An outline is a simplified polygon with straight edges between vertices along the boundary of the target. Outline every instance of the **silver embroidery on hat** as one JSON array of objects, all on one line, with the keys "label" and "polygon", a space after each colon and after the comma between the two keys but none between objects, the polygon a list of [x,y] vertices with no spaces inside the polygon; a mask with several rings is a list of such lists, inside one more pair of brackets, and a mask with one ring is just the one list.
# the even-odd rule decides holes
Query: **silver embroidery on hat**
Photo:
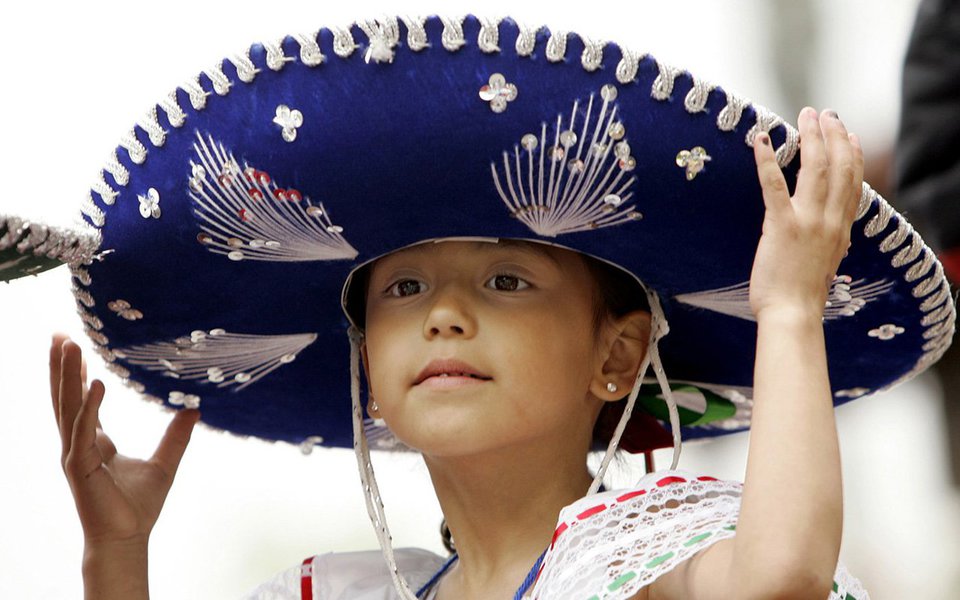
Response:
[{"label": "silver embroidery on hat", "polygon": [[685,168],[687,181],[692,181],[705,167],[705,163],[713,159],[702,146],[698,146],[688,150],[681,150],[676,157],[676,165],[682,168]]},{"label": "silver embroidery on hat", "polygon": [[218,388],[235,386],[238,392],[279,368],[294,361],[302,350],[314,342],[318,336],[314,333],[307,333],[283,335],[260,335],[231,333],[219,328],[207,331],[197,330],[171,341],[164,341],[125,348],[117,352],[117,356],[127,364],[142,367],[149,371],[160,372],[177,380],[196,380],[216,384]]},{"label": "silver embroidery on hat", "polygon": [[[827,321],[853,316],[869,303],[890,292],[894,286],[894,282],[883,280],[868,283],[865,279],[854,280],[849,275],[838,275],[833,281],[826,300],[823,319]],[[750,321],[755,321],[749,300],[749,280],[735,285],[716,289],[677,295],[673,298],[680,303],[705,309]]]},{"label": "silver embroidery on hat", "polygon": [[358,252],[342,237],[343,228],[332,223],[324,204],[315,204],[299,190],[280,187],[268,173],[247,164],[242,168],[230,152],[211,138],[205,139],[198,133],[194,146],[197,160],[190,162],[190,173],[187,184],[202,231],[196,238],[212,252],[225,255],[232,260],[298,261],[354,259]]},{"label": "silver embroidery on hat", "polygon": [[108,302],[107,305],[108,309],[125,319],[131,321],[138,320],[143,318],[143,313],[136,309],[132,308],[131,304],[127,301],[122,299],[118,299]]},{"label": "silver embroidery on hat", "polygon": [[303,116],[301,111],[291,108],[285,105],[279,105],[276,109],[275,116],[272,122],[281,127],[282,138],[288,142],[296,141],[298,128],[303,125]]},{"label": "silver embroidery on hat", "polygon": [[367,64],[372,61],[378,63],[393,63],[395,48],[399,43],[399,27],[398,20],[393,17],[385,17],[377,20],[358,21],[357,26],[368,36],[368,46],[363,59]]},{"label": "silver embroidery on hat", "polygon": [[873,337],[885,341],[892,340],[898,335],[904,333],[905,329],[897,325],[888,323],[869,331],[868,333],[869,337]]},{"label": "silver embroidery on hat", "polygon": [[503,180],[495,162],[490,164],[497,191],[510,212],[538,235],[549,237],[617,225],[642,218],[630,202],[633,193],[630,188],[637,178],[627,175],[636,167],[636,159],[631,155],[624,125],[616,119],[617,107],[613,103],[618,95],[615,86],[607,85],[601,89],[601,107],[595,111],[595,97],[591,93],[581,125],[576,120],[581,117],[579,101],[575,102],[568,123],[564,123],[563,115],[557,116],[552,143],[548,143],[546,122],[542,125],[539,137],[532,133],[524,135],[512,153],[503,152]]},{"label": "silver embroidery on hat", "polygon": [[516,99],[518,92],[516,85],[507,82],[504,76],[499,73],[494,73],[489,77],[488,84],[483,85],[479,91],[479,97],[483,100],[489,103],[491,110],[496,113],[500,113],[506,110],[508,103]]},{"label": "silver embroidery on hat", "polygon": [[138,195],[140,205],[139,210],[142,217],[146,219],[154,218],[159,219],[161,215],[161,209],[159,205],[160,199],[159,192],[154,188],[149,188],[145,195]]},{"label": "silver embroidery on hat", "polygon": [[199,396],[178,391],[171,391],[168,396],[168,403],[174,406],[182,406],[188,409],[195,409],[199,408],[201,400]]}]

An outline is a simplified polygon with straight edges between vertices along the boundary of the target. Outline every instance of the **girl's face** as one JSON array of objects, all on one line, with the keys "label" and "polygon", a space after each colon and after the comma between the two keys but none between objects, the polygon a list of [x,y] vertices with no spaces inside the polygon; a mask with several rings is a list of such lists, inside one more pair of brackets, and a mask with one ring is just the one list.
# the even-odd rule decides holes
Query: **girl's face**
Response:
[{"label": "girl's face", "polygon": [[603,361],[594,320],[594,280],[583,259],[570,251],[524,242],[447,242],[424,244],[388,255],[373,264],[366,298],[366,341],[364,352],[370,390],[379,407],[379,414],[401,441],[431,456],[465,455],[490,450],[519,449],[528,444],[582,442],[585,452],[602,401],[589,390],[599,384]]}]

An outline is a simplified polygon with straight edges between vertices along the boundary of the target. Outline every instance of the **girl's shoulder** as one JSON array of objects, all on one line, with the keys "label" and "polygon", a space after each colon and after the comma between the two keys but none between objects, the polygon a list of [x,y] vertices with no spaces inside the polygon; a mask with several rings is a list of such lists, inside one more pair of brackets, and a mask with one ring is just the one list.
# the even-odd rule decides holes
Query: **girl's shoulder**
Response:
[{"label": "girl's shoulder", "polygon": [[[252,591],[246,600],[381,600],[395,597],[392,579],[380,550],[366,551],[321,554],[307,558],[299,564],[278,574]],[[415,548],[401,548],[395,550],[396,561],[401,572],[415,589],[426,583],[443,564],[445,559],[429,551]]]},{"label": "girl's shoulder", "polygon": [[[541,599],[565,597],[601,598],[627,600],[701,551],[721,541],[735,536],[742,491],[742,483],[682,471],[659,471],[646,475],[632,488],[608,491],[582,498],[561,510],[553,541],[544,558],[542,570],[532,591],[532,598]],[[835,576],[835,586],[829,600],[866,600],[868,596],[860,583],[838,564]]]}]

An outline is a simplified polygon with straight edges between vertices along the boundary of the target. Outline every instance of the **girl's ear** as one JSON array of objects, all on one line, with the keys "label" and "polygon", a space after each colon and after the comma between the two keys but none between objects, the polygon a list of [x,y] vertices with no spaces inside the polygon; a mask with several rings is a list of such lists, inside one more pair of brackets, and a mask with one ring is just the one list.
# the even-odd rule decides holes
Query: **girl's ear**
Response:
[{"label": "girl's ear", "polygon": [[605,401],[617,401],[626,396],[632,388],[643,360],[645,358],[651,332],[651,314],[641,309],[616,318],[612,324],[607,325],[609,333],[605,334],[603,350],[605,353],[591,382],[590,390],[593,395]]}]

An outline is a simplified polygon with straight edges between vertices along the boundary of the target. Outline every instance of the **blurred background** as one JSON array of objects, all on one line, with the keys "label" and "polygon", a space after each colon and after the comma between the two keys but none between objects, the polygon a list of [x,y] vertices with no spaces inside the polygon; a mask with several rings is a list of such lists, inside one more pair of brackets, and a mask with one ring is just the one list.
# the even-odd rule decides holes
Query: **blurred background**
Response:
[{"label": "blurred background", "polygon": [[[6,171],[0,210],[68,223],[108,154],[140,114],[185,78],[251,42],[388,13],[475,12],[479,5],[456,1],[437,3],[368,0],[347,9],[316,1],[206,3],[169,0],[151,5],[136,2],[20,3],[0,21],[0,47],[4,56],[0,128],[0,163]],[[482,11],[619,42],[738,92],[792,120],[804,105],[836,109],[849,128],[862,136],[871,184],[892,198],[892,156],[898,125],[902,63],[918,0],[686,0],[682,2],[608,2],[596,5],[484,0]],[[304,457],[296,447],[243,439],[201,428],[196,431],[151,542],[151,586],[155,598],[234,598],[310,554],[378,547],[365,512],[353,455],[348,451],[320,450]],[[82,535],[59,463],[59,442],[48,398],[46,366],[50,333],[69,332],[89,352],[91,376],[105,380],[108,391],[101,420],[123,454],[150,455],[170,416],[144,401],[104,369],[83,333],[69,289],[69,274],[62,269],[0,287],[0,598],[81,598]],[[930,372],[890,392],[848,404],[837,411],[845,484],[845,531],[841,558],[875,598],[960,598],[960,495],[952,469],[940,380]],[[374,457],[396,544],[442,551],[438,529],[440,516],[425,469],[416,457]],[[680,467],[726,478],[743,479],[747,437],[743,434],[705,445],[686,444]],[[642,474],[642,461],[622,465],[611,483],[625,486]],[[669,455],[661,454],[657,465],[669,465]]]}]

